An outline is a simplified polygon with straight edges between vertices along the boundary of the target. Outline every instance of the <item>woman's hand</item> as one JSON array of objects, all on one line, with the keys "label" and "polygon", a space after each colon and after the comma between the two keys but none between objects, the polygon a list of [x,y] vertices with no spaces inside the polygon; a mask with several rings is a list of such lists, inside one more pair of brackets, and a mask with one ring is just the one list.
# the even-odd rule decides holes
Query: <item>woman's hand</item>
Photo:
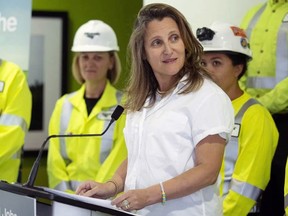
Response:
[{"label": "woman's hand", "polygon": [[76,191],[76,194],[84,196],[96,198],[105,199],[109,198],[115,194],[115,186],[112,184],[108,182],[106,183],[100,183],[93,181],[87,181],[78,186],[78,187]]},{"label": "woman's hand", "polygon": [[127,167],[127,159],[125,159],[119,167],[116,172],[112,179],[109,180],[105,183],[101,183],[89,180],[79,185],[76,191],[76,194],[84,196],[97,198],[104,199],[108,199],[108,198],[116,196],[118,193],[123,191],[124,189],[124,184],[126,175]]},{"label": "woman's hand", "polygon": [[[157,189],[152,192],[151,193],[151,188],[148,188],[144,189],[130,190],[124,193],[113,200],[111,204],[116,206],[117,207],[123,209],[121,210],[129,211],[138,210],[143,208],[154,203],[156,203],[160,198],[160,190],[158,191]],[[156,200],[150,198],[152,197],[155,196]],[[159,199],[158,198],[158,192],[159,194]],[[155,195],[153,194],[156,193]]]}]

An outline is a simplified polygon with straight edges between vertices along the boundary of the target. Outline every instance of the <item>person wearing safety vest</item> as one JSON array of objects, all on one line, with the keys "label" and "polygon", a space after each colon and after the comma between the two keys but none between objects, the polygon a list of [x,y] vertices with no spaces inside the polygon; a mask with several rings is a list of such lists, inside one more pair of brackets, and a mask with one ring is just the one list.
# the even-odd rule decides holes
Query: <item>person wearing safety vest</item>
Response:
[{"label": "person wearing safety vest", "polygon": [[246,91],[266,107],[271,113],[279,132],[279,139],[278,144],[272,164],[271,179],[266,189],[263,194],[261,209],[261,215],[274,216],[283,216],[284,212],[284,196],[283,192],[285,173],[285,167],[288,151],[288,135],[287,131],[288,117],[288,27],[288,0],[267,0],[266,2],[252,7],[245,15],[240,26],[247,31],[246,32],[250,42],[251,49],[253,52],[253,60],[249,63],[247,72],[240,80],[240,87]]},{"label": "person wearing safety vest", "polygon": [[[80,89],[72,93],[67,94],[63,96],[57,101],[49,123],[49,135],[56,134],[101,134],[107,127],[111,119],[111,114],[122,100],[122,93],[113,86],[117,81],[120,75],[121,67],[120,61],[117,52],[119,49],[115,32],[109,25],[99,20],[90,20],[79,27],[75,35],[73,43],[72,50],[75,54],[72,66],[72,72],[75,79],[81,85]],[[48,150],[47,169],[49,183],[49,187],[59,190],[73,193],[81,182],[88,179],[92,179],[102,182],[106,181],[111,178],[118,166],[127,157],[127,152],[123,134],[123,130],[125,122],[125,115],[122,115],[117,121],[112,124],[104,135],[92,137],[75,137],[69,138],[51,139]]]},{"label": "person wearing safety vest", "polygon": [[235,117],[235,122],[231,139],[225,149],[224,159],[220,173],[221,179],[220,190],[220,194],[223,198],[223,216],[244,216],[252,214],[257,211],[256,204],[263,191],[268,183],[270,176],[270,169],[274,153],[277,145],[278,137],[278,131],[271,115],[267,109],[240,88],[238,81],[245,72],[247,68],[247,63],[251,60],[252,56],[248,40],[244,31],[237,26],[221,22],[215,22],[209,27],[205,27],[197,29],[197,37],[204,49],[204,54],[202,57],[202,66],[210,73],[212,78],[227,94],[231,100],[234,109]]},{"label": "person wearing safety vest", "polygon": [[29,88],[25,74],[19,66],[11,62],[0,59],[0,180],[4,180],[10,183],[17,181],[21,162],[21,154],[27,132],[29,128],[31,119],[32,103],[32,95]]}]

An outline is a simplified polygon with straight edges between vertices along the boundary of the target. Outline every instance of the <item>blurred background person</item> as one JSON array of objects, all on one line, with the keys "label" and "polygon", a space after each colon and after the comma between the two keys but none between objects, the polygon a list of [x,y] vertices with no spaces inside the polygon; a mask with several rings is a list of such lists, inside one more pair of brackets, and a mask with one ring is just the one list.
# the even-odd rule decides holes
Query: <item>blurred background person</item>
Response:
[{"label": "blurred background person", "polygon": [[32,96],[25,74],[19,66],[11,62],[0,59],[0,180],[4,180],[10,183],[18,181],[20,182],[21,174],[20,169],[22,149],[25,141],[25,137],[28,131],[30,125],[32,108]]},{"label": "blurred background person", "polygon": [[279,139],[278,144],[272,165],[271,178],[269,183],[263,195],[261,209],[261,215],[268,216],[283,216],[284,212],[284,196],[283,192],[285,171],[285,167],[288,151],[288,135],[287,131],[288,119],[288,33],[288,0],[268,0],[263,4],[257,5],[249,10],[243,19],[241,26],[246,32],[250,42],[251,49],[253,52],[253,60],[249,63],[247,72],[240,80],[240,87],[259,101],[271,112],[279,132]]},{"label": "blurred background person", "polygon": [[256,204],[267,185],[270,178],[270,170],[273,156],[277,145],[278,137],[278,132],[272,117],[268,110],[256,100],[240,88],[238,81],[245,73],[247,68],[247,63],[252,59],[252,53],[249,47],[249,43],[245,32],[237,26],[221,22],[215,22],[209,27],[205,27],[197,29],[197,36],[204,48],[204,54],[202,58],[202,65],[211,75],[213,79],[227,94],[231,100],[234,109],[235,117],[235,123],[231,140],[227,145],[225,149],[224,162],[221,169],[221,188],[220,192],[224,199],[223,204],[223,210],[224,216],[235,216],[254,215],[259,214]]},{"label": "blurred background person", "polygon": [[[49,123],[49,135],[56,134],[99,134],[103,132],[110,121],[112,113],[118,104],[120,104],[122,99],[122,93],[113,86],[117,81],[120,75],[121,70],[121,66],[117,52],[119,49],[115,32],[109,25],[99,20],[91,20],[79,27],[75,35],[73,43],[72,50],[75,54],[72,66],[72,72],[75,79],[81,85],[80,89],[72,93],[64,95],[57,101]],[[48,150],[47,169],[49,181],[49,187],[60,190],[73,193],[82,180],[91,179],[102,182],[112,177],[121,162],[125,159],[127,154],[123,134],[123,129],[126,117],[122,115],[118,121],[110,127],[108,131],[101,137],[79,137],[55,139],[51,139]]]}]

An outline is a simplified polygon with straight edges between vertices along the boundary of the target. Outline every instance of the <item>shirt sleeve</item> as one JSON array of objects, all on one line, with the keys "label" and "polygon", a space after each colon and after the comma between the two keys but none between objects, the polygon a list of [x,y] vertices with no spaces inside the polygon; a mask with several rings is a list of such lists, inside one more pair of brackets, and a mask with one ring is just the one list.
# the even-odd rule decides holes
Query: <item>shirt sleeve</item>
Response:
[{"label": "shirt sleeve", "polygon": [[223,94],[216,91],[212,94],[211,94],[203,99],[199,105],[198,109],[194,115],[192,124],[193,124],[192,131],[193,135],[194,143],[200,143],[198,142],[209,135],[219,134],[220,136],[225,138],[228,143],[233,128],[234,122],[234,113],[232,105],[230,99]]}]

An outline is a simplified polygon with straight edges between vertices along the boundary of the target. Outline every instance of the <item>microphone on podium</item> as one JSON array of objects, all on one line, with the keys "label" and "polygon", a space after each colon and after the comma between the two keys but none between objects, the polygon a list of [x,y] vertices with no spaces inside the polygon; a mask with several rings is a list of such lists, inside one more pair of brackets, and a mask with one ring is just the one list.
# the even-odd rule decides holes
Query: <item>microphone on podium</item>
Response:
[{"label": "microphone on podium", "polygon": [[43,152],[47,142],[51,139],[54,138],[73,137],[87,137],[100,136],[104,135],[114,121],[118,120],[118,119],[121,115],[123,113],[124,109],[122,106],[118,105],[113,112],[111,116],[111,119],[108,125],[102,133],[98,134],[66,134],[52,135],[48,136],[41,146],[37,157],[32,167],[27,181],[23,186],[32,187],[34,186],[34,184],[38,171]]}]

